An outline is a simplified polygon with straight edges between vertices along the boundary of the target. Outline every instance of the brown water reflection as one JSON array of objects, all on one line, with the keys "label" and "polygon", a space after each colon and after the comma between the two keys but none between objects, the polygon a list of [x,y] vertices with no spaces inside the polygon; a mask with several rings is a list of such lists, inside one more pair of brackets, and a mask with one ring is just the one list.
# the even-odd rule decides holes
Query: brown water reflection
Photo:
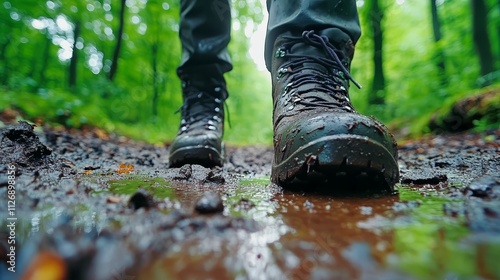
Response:
[{"label": "brown water reflection", "polygon": [[[261,228],[255,232],[239,231],[230,236],[211,236],[206,239],[194,239],[176,245],[153,263],[147,266],[140,272],[139,279],[165,279],[169,278],[192,279],[281,279],[384,278],[388,275],[385,268],[385,263],[392,250],[393,233],[390,224],[394,215],[391,209],[399,199],[397,195],[389,195],[374,197],[334,197],[325,195],[290,192],[284,192],[278,187],[260,182],[243,181],[238,188],[220,187],[217,191],[222,194],[225,202],[225,215],[239,215],[257,220]],[[179,185],[175,187],[175,195],[184,207],[191,209],[203,190]]]}]

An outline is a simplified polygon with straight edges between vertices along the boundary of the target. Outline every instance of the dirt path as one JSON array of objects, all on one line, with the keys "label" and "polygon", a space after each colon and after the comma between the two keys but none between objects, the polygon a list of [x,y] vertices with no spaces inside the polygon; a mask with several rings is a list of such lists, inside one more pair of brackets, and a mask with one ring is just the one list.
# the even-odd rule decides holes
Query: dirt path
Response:
[{"label": "dirt path", "polygon": [[[227,151],[229,158],[224,168],[208,169],[195,165],[167,170],[168,149],[134,142],[118,137],[110,137],[98,130],[84,131],[68,131],[38,130],[33,133],[30,125],[23,123],[3,128],[0,149],[0,259],[0,279],[47,279],[285,279],[500,279],[500,235],[500,130],[482,134],[461,134],[438,136],[400,143],[401,183],[394,194],[338,196],[297,191],[284,191],[268,182],[272,150],[265,147],[230,147]],[[9,184],[8,171],[15,167],[15,215],[8,213]],[[10,264],[9,226],[15,216],[15,273],[9,271]]]}]

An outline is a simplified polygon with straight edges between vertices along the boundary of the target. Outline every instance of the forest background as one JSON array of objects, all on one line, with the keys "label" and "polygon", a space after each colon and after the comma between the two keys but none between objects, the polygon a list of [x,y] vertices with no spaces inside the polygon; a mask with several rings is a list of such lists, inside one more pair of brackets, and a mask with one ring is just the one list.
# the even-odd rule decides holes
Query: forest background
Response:
[{"label": "forest background", "polygon": [[[180,114],[175,113],[182,104],[180,84],[175,71],[180,61],[180,43],[178,38],[179,0],[0,0],[0,111],[14,110],[23,114],[24,118],[35,122],[79,128],[89,126],[152,143],[166,143],[176,135]],[[362,113],[372,115],[386,123],[402,137],[415,137],[430,131],[429,122],[438,114],[445,115],[457,101],[486,93],[491,93],[487,103],[494,115],[473,121],[475,130],[499,128],[500,75],[500,0],[357,0],[363,34],[357,46],[351,73],[364,87],[360,90],[352,85],[350,95],[356,108]],[[226,75],[230,97],[226,103],[230,117],[230,124],[226,123],[226,140],[233,144],[259,144],[270,145],[272,141],[272,105],[270,76],[258,56],[263,45],[262,32],[265,28],[266,14],[265,2],[258,0],[232,0],[232,40],[229,47],[235,69]]]}]

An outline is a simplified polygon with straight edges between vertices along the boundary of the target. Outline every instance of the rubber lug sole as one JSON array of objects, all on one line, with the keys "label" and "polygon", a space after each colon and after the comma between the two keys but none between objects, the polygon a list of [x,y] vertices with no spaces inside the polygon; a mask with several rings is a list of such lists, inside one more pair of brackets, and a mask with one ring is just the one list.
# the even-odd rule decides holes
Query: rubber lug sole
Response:
[{"label": "rubber lug sole", "polygon": [[176,150],[170,155],[169,160],[169,167],[180,167],[186,164],[197,164],[209,168],[216,166],[222,166],[224,159],[224,144],[222,144],[222,151],[220,152],[216,149],[210,146],[205,146],[201,145],[197,146],[188,146],[180,148]]},{"label": "rubber lug sole", "polygon": [[381,144],[366,137],[355,135],[336,135],[322,137],[303,146],[279,164],[273,164],[271,180],[275,183],[286,188],[309,188],[326,189],[332,192],[383,191],[393,191],[394,184],[399,180],[399,173],[398,164],[391,153]]}]

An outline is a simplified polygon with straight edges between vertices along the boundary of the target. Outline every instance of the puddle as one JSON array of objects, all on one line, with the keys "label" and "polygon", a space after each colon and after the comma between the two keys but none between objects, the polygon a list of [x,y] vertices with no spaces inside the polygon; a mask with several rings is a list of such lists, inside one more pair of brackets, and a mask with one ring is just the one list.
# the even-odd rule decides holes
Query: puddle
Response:
[{"label": "puddle", "polygon": [[[224,206],[222,214],[203,216],[204,221],[211,223],[220,217],[249,219],[257,222],[257,230],[235,229],[204,237],[186,235],[178,243],[168,243],[166,251],[153,253],[156,257],[135,269],[117,270],[122,275],[136,279],[204,278],[208,276],[216,278],[247,279],[264,278],[275,279],[323,279],[327,278],[368,279],[456,279],[480,277],[487,279],[500,278],[500,269],[496,263],[500,256],[500,239],[486,239],[473,235],[466,225],[465,213],[458,211],[450,211],[446,208],[461,209],[464,201],[443,194],[443,187],[399,185],[397,194],[367,196],[363,197],[331,196],[320,194],[285,191],[269,182],[269,178],[242,178],[237,184],[217,185],[199,185],[176,181],[168,181],[162,177],[130,175],[110,176],[98,179],[107,181],[108,190],[100,188],[92,191],[97,198],[112,195],[129,197],[141,189],[146,190],[160,204],[163,215],[178,209],[192,213],[194,220],[197,216],[192,207],[204,191],[213,191],[221,196]],[[18,239],[22,241],[36,236],[40,232],[51,233],[63,219],[81,233],[100,232],[107,227],[122,227],[125,222],[147,229],[139,216],[129,221],[125,216],[115,215],[110,220],[105,211],[96,212],[92,206],[78,204],[70,209],[61,206],[45,205],[19,222]],[[105,203],[106,207],[120,207],[116,204]],[[192,225],[199,223],[193,220]],[[147,238],[155,238],[154,234]]]},{"label": "puddle", "polygon": [[498,279],[500,275],[500,270],[496,262],[500,256],[500,239],[491,241],[485,240],[477,242],[470,238],[473,233],[466,227],[464,213],[452,216],[446,215],[444,209],[447,204],[463,204],[463,201],[455,200],[446,197],[431,195],[432,191],[419,191],[402,185],[399,189],[401,202],[418,202],[418,207],[411,207],[407,214],[412,217],[412,222],[403,225],[399,225],[394,228],[394,255],[390,259],[391,264],[421,279],[469,279],[478,276],[487,279]]},{"label": "puddle", "polygon": [[[470,234],[463,215],[453,216],[446,215],[442,205],[449,203],[461,203],[448,197],[441,197],[430,187],[424,190],[400,184],[398,194],[366,197],[337,197],[284,191],[270,184],[268,178],[258,179],[241,179],[238,187],[217,189],[223,197],[225,208],[223,215],[252,218],[260,224],[258,232],[241,232],[230,237],[212,237],[208,245],[206,240],[192,240],[169,252],[141,270],[138,274],[139,279],[182,278],[202,278],[210,275],[219,278],[259,278],[263,275],[270,279],[294,278],[299,279],[326,277],[380,279],[392,278],[403,279],[469,278],[480,276],[488,279],[500,276],[500,272],[494,262],[499,256],[500,243],[482,244],[466,239]],[[172,184],[178,197],[187,197],[194,190],[177,188]]]}]

